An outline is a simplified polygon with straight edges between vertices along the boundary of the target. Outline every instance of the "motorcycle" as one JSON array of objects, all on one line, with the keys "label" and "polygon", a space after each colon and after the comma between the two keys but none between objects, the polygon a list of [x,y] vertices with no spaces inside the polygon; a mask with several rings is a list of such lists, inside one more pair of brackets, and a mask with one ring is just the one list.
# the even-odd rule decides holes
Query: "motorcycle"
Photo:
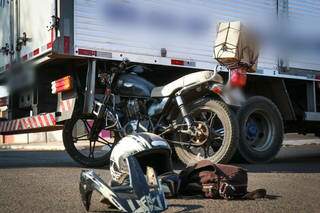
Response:
[{"label": "motorcycle", "polygon": [[152,132],[164,138],[172,145],[178,158],[185,164],[191,164],[203,159],[208,159],[215,163],[227,163],[231,158],[236,150],[238,139],[238,123],[234,114],[229,108],[228,104],[237,105],[237,101],[230,85],[231,74],[229,74],[229,81],[225,84],[218,68],[213,71],[201,71],[189,74],[161,87],[157,87],[152,83],[139,75],[148,69],[138,65],[129,66],[129,60],[124,60],[119,66],[115,66],[108,70],[101,71],[98,75],[98,79],[104,85],[105,91],[101,99],[95,101],[93,112],[88,115],[77,112],[73,114],[72,118],[65,123],[63,133],[64,144],[67,152],[73,159],[84,166],[93,167],[105,166],[108,162],[112,148],[122,137],[139,132]]}]

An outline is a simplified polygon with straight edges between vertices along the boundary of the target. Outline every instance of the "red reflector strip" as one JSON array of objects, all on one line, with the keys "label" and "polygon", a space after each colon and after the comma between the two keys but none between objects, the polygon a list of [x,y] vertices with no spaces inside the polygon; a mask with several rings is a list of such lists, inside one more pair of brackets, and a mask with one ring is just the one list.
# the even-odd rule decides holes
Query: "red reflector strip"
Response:
[{"label": "red reflector strip", "polygon": [[171,59],[171,65],[185,66],[189,66],[194,67],[196,66],[196,62],[192,61],[188,61],[173,59]]},{"label": "red reflector strip", "polygon": [[55,28],[51,28],[51,42],[52,44],[55,39]]},{"label": "red reflector strip", "polygon": [[47,49],[48,49],[52,48],[53,44],[54,43],[50,42],[47,44]]},{"label": "red reflector strip", "polygon": [[69,54],[70,50],[69,52],[70,48],[70,37],[65,36],[64,39],[64,52],[65,54]]},{"label": "red reflector strip", "polygon": [[97,51],[84,49],[78,49],[78,54],[81,55],[93,56],[97,56]]},{"label": "red reflector strip", "polygon": [[[39,48],[36,49],[31,52],[30,52],[22,57],[21,58],[22,61],[26,61],[31,59],[36,56],[37,56],[41,53],[43,53],[48,50],[52,48],[53,46],[53,41],[50,42],[44,45]],[[70,48],[70,43],[69,45],[70,41],[67,42],[67,43],[69,46],[66,46]]]},{"label": "red reflector strip", "polygon": [[40,49],[39,48],[33,51],[33,56],[35,56],[39,54],[40,53]]},{"label": "red reflector strip", "polygon": [[171,62],[172,65],[176,65],[183,66],[185,65],[185,62],[182,60],[180,60],[172,59]]},{"label": "red reflector strip", "polygon": [[17,132],[21,130],[37,129],[45,127],[51,127],[56,125],[56,120],[55,113],[46,113],[48,114],[43,114],[31,117],[28,117],[10,121],[6,121],[0,122],[0,132]]}]

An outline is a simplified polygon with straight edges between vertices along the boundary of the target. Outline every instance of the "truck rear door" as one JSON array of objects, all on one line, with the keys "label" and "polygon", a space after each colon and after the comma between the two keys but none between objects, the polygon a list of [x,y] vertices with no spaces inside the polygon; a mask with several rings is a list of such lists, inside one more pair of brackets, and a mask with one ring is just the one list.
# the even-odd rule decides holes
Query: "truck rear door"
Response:
[{"label": "truck rear door", "polygon": [[[17,42],[17,46],[20,51],[15,55],[23,61],[28,61],[40,56],[51,51],[53,42],[55,38],[55,32],[51,27],[53,23],[53,18],[55,15],[55,0],[20,0],[17,5],[18,11],[16,18],[18,23],[16,29],[16,38],[20,38],[20,46]],[[25,43],[21,42],[25,39],[26,41]]]},{"label": "truck rear door", "polygon": [[4,72],[9,67],[10,61],[10,51],[11,47],[10,38],[11,35],[10,30],[10,5],[9,1],[4,0],[0,0],[0,47],[1,51],[0,56],[0,73]]}]

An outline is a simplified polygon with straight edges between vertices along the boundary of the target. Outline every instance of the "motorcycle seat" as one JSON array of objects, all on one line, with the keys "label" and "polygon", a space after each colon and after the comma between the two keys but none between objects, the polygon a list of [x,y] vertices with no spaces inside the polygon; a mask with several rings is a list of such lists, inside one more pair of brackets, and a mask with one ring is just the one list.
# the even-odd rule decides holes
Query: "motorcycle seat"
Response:
[{"label": "motorcycle seat", "polygon": [[200,72],[192,73],[182,77],[166,85],[159,87],[155,87],[151,92],[151,97],[157,98],[162,97],[166,97],[170,96],[174,92],[184,87],[203,82],[214,81],[214,82],[223,83],[223,78],[218,74],[214,75],[214,71],[202,71]]}]

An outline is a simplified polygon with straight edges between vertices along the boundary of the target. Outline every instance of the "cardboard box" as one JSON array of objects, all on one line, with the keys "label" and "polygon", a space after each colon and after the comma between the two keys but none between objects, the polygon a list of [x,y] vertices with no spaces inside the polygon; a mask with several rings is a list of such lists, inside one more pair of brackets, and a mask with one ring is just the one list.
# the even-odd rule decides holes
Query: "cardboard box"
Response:
[{"label": "cardboard box", "polygon": [[250,72],[255,72],[257,68],[258,59],[259,55],[257,39],[239,22],[225,22],[219,23],[217,37],[215,42],[214,53],[214,58],[221,64],[230,67],[236,67],[240,63],[244,63],[251,66]]}]

